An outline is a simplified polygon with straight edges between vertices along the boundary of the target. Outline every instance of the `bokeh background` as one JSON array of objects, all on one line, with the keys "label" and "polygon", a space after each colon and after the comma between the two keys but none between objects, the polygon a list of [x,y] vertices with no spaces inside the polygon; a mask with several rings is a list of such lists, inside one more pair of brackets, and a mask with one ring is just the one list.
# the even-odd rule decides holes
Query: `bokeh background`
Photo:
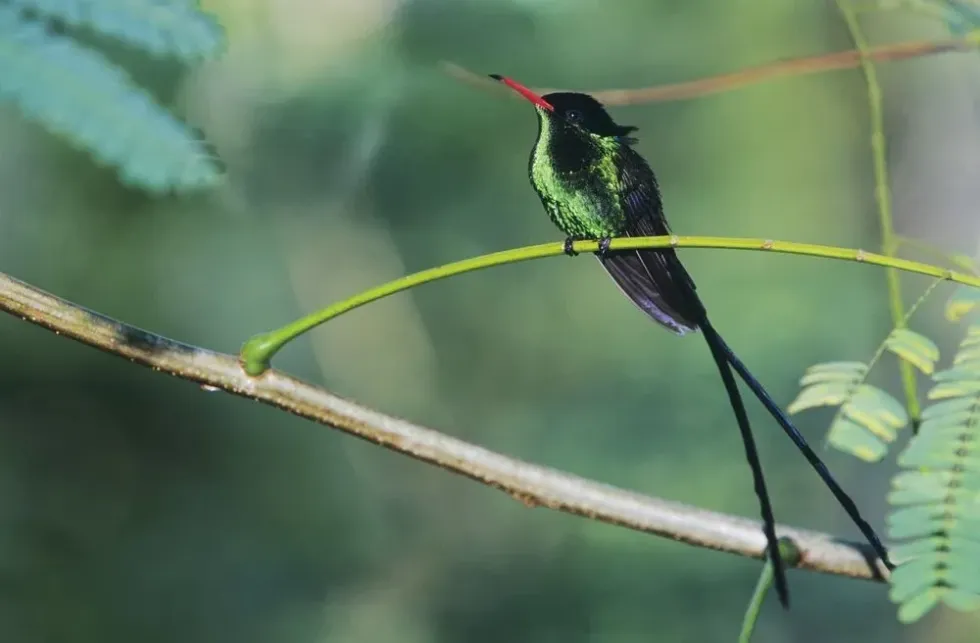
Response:
[{"label": "bokeh background", "polygon": [[[558,238],[526,180],[527,157],[537,129],[532,110],[518,98],[461,83],[439,67],[446,59],[481,73],[502,72],[532,85],[581,89],[640,87],[707,76],[777,59],[850,48],[849,37],[832,3],[686,0],[205,0],[228,27],[230,47],[224,59],[186,71],[119,52],[138,78],[208,134],[229,166],[228,185],[214,194],[157,200],[119,185],[115,176],[5,107],[0,110],[0,269],[85,306],[180,340],[234,353],[247,337],[401,274],[468,256]],[[760,563],[520,505],[499,492],[267,407],[155,374],[8,317],[0,320],[0,635],[4,641],[368,643],[733,640]],[[592,260],[556,258],[477,273],[419,288],[349,314],[289,346],[276,364],[347,397],[502,452],[650,494],[755,518],[758,510],[736,429],[708,352],[699,338],[672,338],[634,310]],[[677,233],[767,237],[871,248],[878,246],[865,92],[859,71],[777,81],[703,99],[615,108],[615,119],[640,126],[641,149],[659,173],[672,225]],[[783,405],[791,401],[803,368],[822,359],[867,359],[890,328],[882,271],[861,265],[728,251],[682,251],[719,328]],[[898,229],[954,251],[973,255],[978,235],[978,54],[958,54],[882,66]],[[978,618],[939,610],[911,628],[899,627],[882,585],[793,572],[794,610],[786,614],[769,598],[757,641],[974,641]],[[752,405],[779,520],[855,538],[857,532],[777,427]],[[893,459],[874,467],[826,449],[831,467],[882,531]],[[895,15],[865,21],[873,40],[943,36],[943,27],[919,16]],[[940,319],[945,286],[914,326],[951,348],[961,332]],[[799,419],[810,440],[820,443],[831,413],[812,412]],[[894,362],[887,358],[875,382],[897,391]],[[907,298],[914,298],[928,282],[904,277]]]}]

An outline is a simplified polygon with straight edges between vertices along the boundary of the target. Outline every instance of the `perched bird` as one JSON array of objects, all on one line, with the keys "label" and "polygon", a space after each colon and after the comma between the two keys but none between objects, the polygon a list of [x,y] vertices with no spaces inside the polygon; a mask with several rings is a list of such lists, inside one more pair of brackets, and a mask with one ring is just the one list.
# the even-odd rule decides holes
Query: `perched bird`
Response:
[{"label": "perched bird", "polygon": [[710,323],[705,308],[696,291],[695,284],[672,248],[609,251],[609,240],[614,237],[660,236],[670,234],[656,177],[644,158],[633,148],[635,127],[616,125],[601,103],[585,93],[557,92],[541,96],[509,78],[491,74],[532,103],[538,116],[539,133],[531,154],[529,168],[531,182],[552,221],[565,235],[565,253],[574,255],[573,240],[599,240],[598,260],[627,297],[654,321],[678,335],[700,330],[708,345],[728,395],[741,434],[759,502],[779,600],[786,608],[790,604],[783,562],[779,554],[772,509],[749,421],[733,372],[737,373],[798,447],[885,564],[891,568],[886,549],[854,504],[793,424]]}]

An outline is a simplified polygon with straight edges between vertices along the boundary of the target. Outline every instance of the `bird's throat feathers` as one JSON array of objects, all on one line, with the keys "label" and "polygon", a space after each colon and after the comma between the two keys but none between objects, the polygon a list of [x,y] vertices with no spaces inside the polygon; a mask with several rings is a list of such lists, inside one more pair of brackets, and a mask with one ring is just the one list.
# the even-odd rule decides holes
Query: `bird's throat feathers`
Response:
[{"label": "bird's throat feathers", "polygon": [[623,223],[623,214],[617,197],[620,178],[617,160],[623,148],[629,145],[618,137],[597,135],[555,118],[538,108],[539,128],[538,137],[530,157],[530,179],[555,224],[568,235],[583,238],[598,238],[606,236],[616,236]]},{"label": "bird's throat feathers", "polygon": [[637,139],[627,136],[606,136],[593,133],[559,118],[539,107],[536,107],[539,127],[538,137],[535,147],[535,153],[546,157],[556,165],[556,169],[563,172],[572,172],[585,169],[598,163],[605,157],[614,157],[623,147],[635,144]]},{"label": "bird's throat feathers", "polygon": [[631,145],[635,139],[625,137],[597,135],[553,116],[540,108],[536,108],[538,118],[539,130],[532,157],[532,166],[535,162],[550,164],[558,175],[570,178],[579,172],[595,172],[600,166],[612,163],[623,147]]}]

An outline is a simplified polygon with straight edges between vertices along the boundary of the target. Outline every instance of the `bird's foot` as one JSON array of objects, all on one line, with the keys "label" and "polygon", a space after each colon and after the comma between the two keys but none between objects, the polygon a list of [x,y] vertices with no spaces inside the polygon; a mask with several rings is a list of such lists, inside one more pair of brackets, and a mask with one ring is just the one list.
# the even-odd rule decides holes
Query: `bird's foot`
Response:
[{"label": "bird's foot", "polygon": [[600,259],[604,258],[609,251],[609,248],[611,240],[609,237],[603,237],[598,240],[598,250],[596,253]]},{"label": "bird's foot", "polygon": [[563,251],[565,255],[572,257],[577,256],[579,253],[575,250],[573,246],[574,240],[572,237],[568,237],[564,240]]}]

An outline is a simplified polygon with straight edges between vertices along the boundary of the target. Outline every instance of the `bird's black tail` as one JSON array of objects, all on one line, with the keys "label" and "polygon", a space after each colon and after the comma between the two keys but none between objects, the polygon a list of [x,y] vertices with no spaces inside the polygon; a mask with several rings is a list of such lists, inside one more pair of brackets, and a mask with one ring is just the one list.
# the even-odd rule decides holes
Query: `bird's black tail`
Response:
[{"label": "bird's black tail", "polygon": [[798,448],[872,547],[877,555],[889,569],[893,568],[886,549],[873,529],[861,515],[859,510],[853,501],[835,480],[829,470],[788,417],[772,399],[760,382],[756,379],[717,332],[709,324],[705,324],[705,335],[713,351],[718,350],[723,352],[729,363]]},{"label": "bird's black tail", "polygon": [[705,317],[700,326],[718,369],[729,397],[740,431],[746,454],[752,473],[755,490],[760,503],[764,534],[767,540],[768,555],[773,567],[774,577],[777,594],[782,605],[789,608],[789,594],[783,561],[779,553],[777,538],[775,532],[775,520],[763,473],[762,467],[747,414],[731,365],[733,358],[737,361],[732,351]]}]

